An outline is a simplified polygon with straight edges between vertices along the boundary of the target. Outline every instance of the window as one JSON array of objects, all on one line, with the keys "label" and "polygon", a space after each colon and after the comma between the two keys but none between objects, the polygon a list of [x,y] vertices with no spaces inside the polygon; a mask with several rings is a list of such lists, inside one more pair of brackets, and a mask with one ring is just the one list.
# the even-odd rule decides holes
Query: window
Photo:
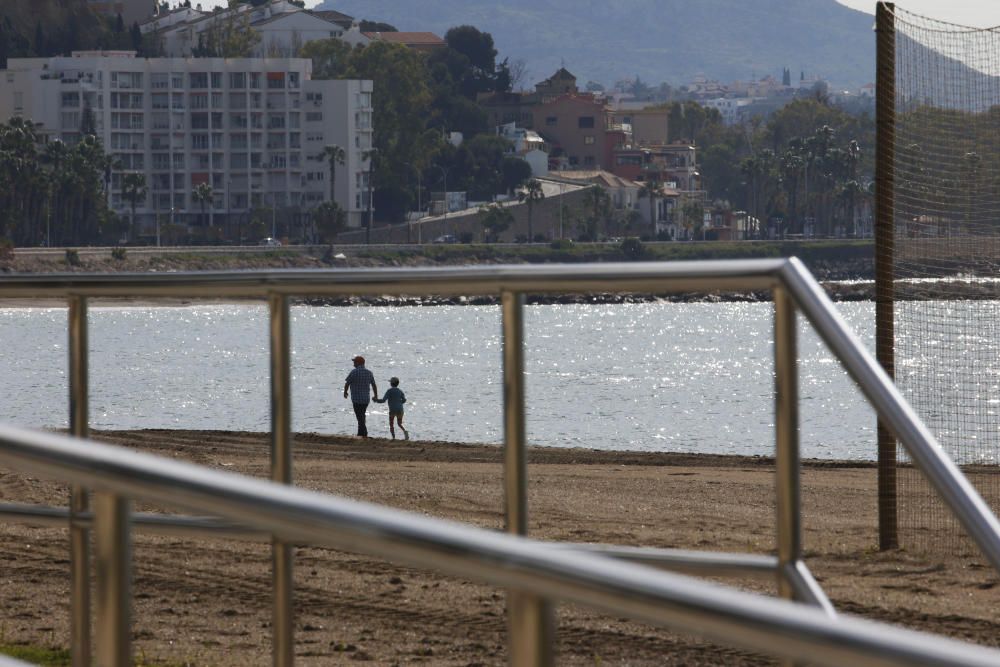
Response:
[{"label": "window", "polygon": [[267,75],[268,89],[281,89],[285,88],[285,72],[268,72]]},{"label": "window", "polygon": [[357,94],[357,106],[361,108],[369,108],[371,105],[371,93],[366,92]]},{"label": "window", "polygon": [[[154,170],[170,170],[170,155],[166,153],[152,153],[152,164]],[[166,177],[169,183],[169,173]]]},{"label": "window", "polygon": [[60,105],[64,108],[75,108],[79,107],[79,103],[80,101],[78,92],[64,92],[61,96],[62,101]]},{"label": "window", "polygon": [[207,134],[193,134],[191,137],[191,146],[192,150],[207,150],[209,146],[209,139]]},{"label": "window", "polygon": [[169,78],[167,73],[151,73],[150,80],[151,88],[156,89],[165,89],[169,87]]},{"label": "window", "polygon": [[168,93],[152,93],[151,100],[152,109],[165,109],[169,108],[169,97]]},{"label": "window", "polygon": [[582,116],[578,118],[578,128],[583,129],[595,128],[594,117],[592,116]]},{"label": "window", "polygon": [[193,72],[189,74],[189,86],[193,89],[204,89],[208,87],[208,74],[204,72]]},{"label": "window", "polygon": [[211,88],[216,89],[222,89],[222,73],[218,72],[212,72],[210,75],[211,84]]},{"label": "window", "polygon": [[299,88],[299,72],[289,72],[288,76],[289,88],[294,89]]},{"label": "window", "polygon": [[190,121],[191,123],[191,129],[208,129],[208,113],[192,113]]},{"label": "window", "polygon": [[183,73],[176,72],[171,74],[171,86],[174,88],[183,88]]},{"label": "window", "polygon": [[235,72],[230,74],[230,88],[235,89],[242,89],[246,88],[246,73],[242,72]]},{"label": "window", "polygon": [[250,72],[250,88],[255,89],[260,89],[261,87],[262,74],[259,72]]},{"label": "window", "polygon": [[592,135],[588,135],[584,137],[584,144],[587,145],[593,145],[595,142],[595,137]]},{"label": "window", "polygon": [[306,119],[305,117],[306,122],[322,122],[323,116],[321,112],[306,112]]},{"label": "window", "polygon": [[549,116],[545,118],[545,125],[548,126],[556,126],[557,124],[558,118],[555,116]]},{"label": "window", "polygon": [[192,94],[189,101],[190,103],[190,108],[195,109],[204,109],[208,108],[208,101],[209,99],[207,94]]},{"label": "window", "polygon": [[248,127],[247,116],[245,113],[232,113],[230,116],[230,127],[236,129],[244,129]]},{"label": "window", "polygon": [[223,101],[223,93],[213,91],[211,101],[213,108],[221,108],[224,106]]}]

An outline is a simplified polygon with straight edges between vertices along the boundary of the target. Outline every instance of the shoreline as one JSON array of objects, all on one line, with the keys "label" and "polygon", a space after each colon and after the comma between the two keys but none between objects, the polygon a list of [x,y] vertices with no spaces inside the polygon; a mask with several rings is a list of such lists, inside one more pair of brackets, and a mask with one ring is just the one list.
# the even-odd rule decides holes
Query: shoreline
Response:
[{"label": "shoreline", "polygon": [[[525,305],[608,305],[654,303],[767,303],[773,301],[770,291],[748,291],[744,292],[691,292],[660,294],[634,293],[526,294]],[[501,304],[498,296],[406,296],[383,295],[379,296],[313,297],[291,297],[291,304],[321,307],[386,307],[493,306]],[[939,283],[897,283],[895,297],[896,301],[981,301],[1000,300],[1000,284],[949,280]],[[96,297],[89,300],[92,307],[183,307],[195,305],[266,304],[264,300],[251,298],[241,299],[166,297],[161,299],[145,297]],[[833,302],[875,301],[875,281],[849,280],[820,282],[821,286]],[[63,299],[15,298],[0,298],[0,308],[60,308],[66,305]]]}]

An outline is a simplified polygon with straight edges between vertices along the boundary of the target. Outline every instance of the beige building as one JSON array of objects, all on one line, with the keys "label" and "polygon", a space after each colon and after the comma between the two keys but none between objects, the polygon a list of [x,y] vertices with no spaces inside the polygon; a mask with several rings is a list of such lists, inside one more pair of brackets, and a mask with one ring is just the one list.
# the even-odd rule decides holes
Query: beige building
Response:
[{"label": "beige building", "polygon": [[609,113],[603,102],[599,101],[589,94],[565,94],[533,108],[533,127],[552,148],[552,158],[565,157],[568,168],[596,169],[608,163],[610,153],[608,137]]}]

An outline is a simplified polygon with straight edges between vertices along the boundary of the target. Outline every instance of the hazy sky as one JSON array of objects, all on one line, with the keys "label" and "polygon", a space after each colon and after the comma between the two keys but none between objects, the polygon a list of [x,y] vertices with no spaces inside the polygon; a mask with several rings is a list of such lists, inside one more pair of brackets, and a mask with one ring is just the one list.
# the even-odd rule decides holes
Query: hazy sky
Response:
[{"label": "hazy sky", "polygon": [[[994,0],[895,0],[896,6],[929,17],[964,25],[983,27],[1000,26],[1000,1]],[[842,4],[874,15],[875,0],[836,0]],[[323,0],[306,0],[307,7],[314,7]],[[200,0],[205,5],[224,4],[215,0]]]},{"label": "hazy sky", "polygon": [[[895,0],[896,7],[932,18],[968,26],[985,27],[1000,26],[1000,3],[995,0]],[[876,2],[872,0],[837,0],[842,4],[874,15]]]},{"label": "hazy sky", "polygon": [[[973,25],[982,28],[990,28],[1000,25],[1000,3],[996,0],[895,0],[897,7],[933,18],[965,25]],[[841,4],[871,14],[875,14],[875,0],[836,0]],[[323,0],[306,0],[306,7],[315,7]],[[401,0],[406,3],[413,0]]]}]

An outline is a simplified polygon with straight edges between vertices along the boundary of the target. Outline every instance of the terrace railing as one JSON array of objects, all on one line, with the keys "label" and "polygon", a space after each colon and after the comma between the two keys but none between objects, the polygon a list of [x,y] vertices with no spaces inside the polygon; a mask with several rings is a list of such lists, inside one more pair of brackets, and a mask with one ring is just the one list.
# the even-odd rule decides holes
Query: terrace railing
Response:
[{"label": "terrace railing", "polygon": [[[999,664],[1000,652],[838,617],[802,559],[800,519],[796,311],[804,314],[994,566],[1000,572],[1000,524],[954,463],[948,458],[871,355],[852,334],[824,292],[798,260],[564,265],[560,266],[146,274],[7,276],[0,280],[0,298],[66,299],[69,305],[70,431],[76,439],[0,427],[0,462],[74,483],[69,510],[6,505],[0,511],[7,519],[41,524],[69,521],[71,536],[71,638],[74,665],[90,663],[89,530],[94,530],[97,565],[98,660],[102,665],[129,665],[129,543],[131,526],[160,532],[273,539],[274,603],[274,664],[293,664],[292,543],[326,545],[376,555],[410,565],[432,568],[509,589],[510,653],[512,665],[550,665],[554,640],[553,601],[566,600],[704,635],[715,640],[816,664]],[[709,290],[771,290],[774,301],[776,420],[777,557],[593,545],[545,544],[524,539],[527,528],[523,327],[525,294],[609,291],[657,293]],[[295,296],[385,295],[501,295],[504,389],[504,475],[507,536],[291,488],[290,297]],[[266,298],[270,308],[272,482],[257,481],[79,440],[88,437],[87,300],[102,297],[157,297]],[[780,596],[816,607],[811,609],[687,580],[683,577],[608,560],[607,556],[644,561],[695,574],[771,574],[777,577]],[[130,514],[128,499],[167,502],[234,522],[221,525],[218,519]],[[95,490],[92,512],[87,489]]]}]

